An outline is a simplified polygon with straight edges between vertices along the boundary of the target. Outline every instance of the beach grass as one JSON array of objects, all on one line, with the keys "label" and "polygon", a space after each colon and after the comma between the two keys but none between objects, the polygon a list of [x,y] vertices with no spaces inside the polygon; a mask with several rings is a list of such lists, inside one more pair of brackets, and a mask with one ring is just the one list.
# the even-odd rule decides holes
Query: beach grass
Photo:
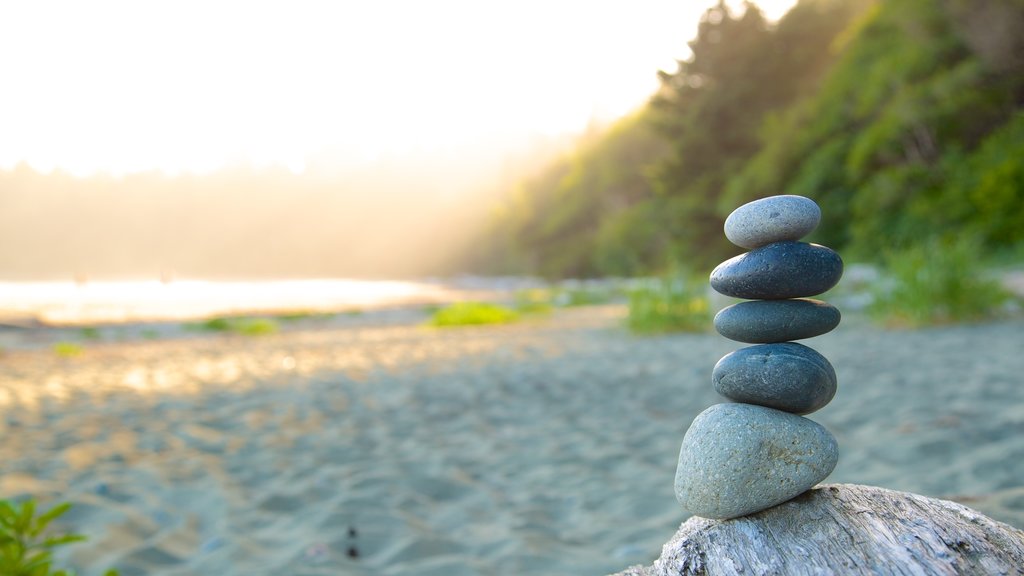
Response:
[{"label": "beach grass", "polygon": [[55,343],[52,347],[53,352],[59,357],[64,358],[72,358],[80,355],[84,352],[84,348],[80,345],[72,342],[65,342],[64,341]]},{"label": "beach grass", "polygon": [[[313,320],[314,321],[325,321],[335,318],[338,314],[334,312],[325,312],[305,310],[300,310],[277,315],[274,319],[284,322],[293,322]],[[350,311],[344,314],[350,314]]]},{"label": "beach grass", "polygon": [[273,318],[227,317],[216,317],[189,326],[190,328],[203,331],[231,333],[246,336],[259,336],[273,334],[279,331],[279,323]]},{"label": "beach grass", "polygon": [[481,302],[458,302],[438,309],[433,314],[427,324],[436,327],[449,327],[479,325],[502,324],[514,322],[521,318],[521,314],[513,309],[496,304]]},{"label": "beach grass", "polygon": [[711,324],[710,305],[704,286],[704,282],[680,275],[676,275],[652,280],[630,292],[627,325],[632,332],[639,334],[653,334],[675,332],[706,332]]},{"label": "beach grass", "polygon": [[924,244],[886,254],[884,260],[884,276],[873,288],[873,301],[869,311],[872,316],[883,324],[894,327],[917,327],[991,319],[998,316],[1012,297],[997,279],[987,274],[978,242],[967,237],[951,241],[933,240]]}]

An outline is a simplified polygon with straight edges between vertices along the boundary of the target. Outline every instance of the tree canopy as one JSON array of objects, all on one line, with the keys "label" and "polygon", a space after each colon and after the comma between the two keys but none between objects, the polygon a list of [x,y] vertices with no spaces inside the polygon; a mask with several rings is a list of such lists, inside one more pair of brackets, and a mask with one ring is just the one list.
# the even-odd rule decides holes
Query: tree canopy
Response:
[{"label": "tree canopy", "polygon": [[774,194],[791,193],[813,197],[823,208],[824,221],[812,239],[868,260],[887,247],[911,245],[937,236],[969,234],[993,251],[1024,243],[1024,13],[1021,0],[802,0],[777,23],[770,23],[752,2],[734,11],[721,1],[706,12],[690,45],[692,55],[671,72],[660,72],[661,88],[646,106],[601,134],[589,136],[575,151],[552,162],[543,172],[521,182],[498,211],[486,240],[478,244],[474,260],[483,271],[531,273],[552,277],[645,274],[679,266],[702,270],[741,250],[727,243],[721,231],[725,215],[741,203]]}]

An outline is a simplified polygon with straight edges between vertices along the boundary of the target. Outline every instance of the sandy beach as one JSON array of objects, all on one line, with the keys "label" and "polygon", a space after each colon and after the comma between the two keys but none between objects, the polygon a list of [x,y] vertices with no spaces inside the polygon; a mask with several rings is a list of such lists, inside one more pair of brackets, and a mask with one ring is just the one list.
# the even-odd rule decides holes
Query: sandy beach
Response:
[{"label": "sandy beach", "polygon": [[[0,361],[0,498],[32,496],[48,503],[76,502],[61,527],[88,534],[90,541],[68,547],[59,558],[87,576],[115,566],[124,575],[381,575],[605,574],[654,559],[686,515],[674,500],[672,484],[681,437],[694,416],[719,399],[709,383],[714,362],[739,345],[713,333],[634,337],[622,329],[622,306],[564,309],[545,319],[507,326],[439,330],[422,327],[416,314],[378,323],[370,320],[304,325],[261,337],[214,335],[88,343],[77,357],[59,357],[50,349],[6,350]],[[862,483],[957,500],[1016,527],[1024,527],[1024,327],[1021,320],[911,331],[883,330],[854,315],[832,333],[806,342],[831,360],[839,376],[839,392],[830,405],[810,416],[836,434],[842,455],[828,482]]]}]

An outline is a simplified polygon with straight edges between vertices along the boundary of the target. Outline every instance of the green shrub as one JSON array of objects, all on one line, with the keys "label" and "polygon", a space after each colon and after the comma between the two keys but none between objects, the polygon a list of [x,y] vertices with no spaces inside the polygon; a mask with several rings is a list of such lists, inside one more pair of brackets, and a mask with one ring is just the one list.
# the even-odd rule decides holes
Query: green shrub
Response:
[{"label": "green shrub", "polygon": [[81,345],[71,342],[56,342],[52,348],[54,353],[58,356],[64,358],[72,358],[81,355],[84,350]]},{"label": "green shrub", "polygon": [[518,320],[520,316],[517,312],[505,307],[489,303],[473,302],[462,302],[449,305],[436,311],[430,319],[429,324],[438,327],[445,327],[471,325],[502,324]]},{"label": "green shrub", "polygon": [[645,334],[682,331],[691,332],[706,331],[711,324],[710,305],[706,295],[704,283],[678,276],[652,280],[646,285],[633,290],[629,297],[629,310],[627,325],[632,332]]},{"label": "green shrub", "polygon": [[219,317],[217,318],[212,318],[199,323],[196,327],[202,330],[224,332],[231,330],[231,321],[229,318]]},{"label": "green shrub", "polygon": [[266,318],[248,318],[244,319],[239,319],[232,327],[232,331],[239,334],[247,336],[258,336],[272,334],[278,332],[278,325],[274,320]]},{"label": "green shrub", "polygon": [[980,242],[968,237],[950,241],[931,240],[921,244],[884,255],[885,277],[874,289],[874,300],[869,310],[873,316],[889,325],[913,327],[986,319],[997,315],[1010,296],[997,280],[986,275],[981,260]]},{"label": "green shrub", "polygon": [[204,331],[221,332],[228,332],[248,336],[257,336],[277,333],[279,326],[275,320],[267,318],[250,318],[240,317],[236,318],[224,317],[218,317],[206,320],[200,323],[191,325],[191,328]]},{"label": "green shrub", "polygon": [[[72,508],[70,503],[60,504],[41,514],[36,515],[36,503],[32,500],[27,500],[17,506],[5,500],[0,500],[0,574],[7,576],[73,576],[73,572],[53,568],[52,552],[54,548],[64,545],[85,540],[84,536],[77,534],[66,534],[54,536],[44,534],[51,522]],[[104,576],[117,576],[115,570],[108,570]]]}]

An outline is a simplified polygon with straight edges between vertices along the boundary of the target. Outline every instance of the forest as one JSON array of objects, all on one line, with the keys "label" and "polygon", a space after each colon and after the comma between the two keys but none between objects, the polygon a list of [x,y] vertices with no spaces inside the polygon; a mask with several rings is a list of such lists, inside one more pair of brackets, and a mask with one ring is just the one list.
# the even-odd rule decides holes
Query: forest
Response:
[{"label": "forest", "polygon": [[534,274],[553,279],[644,275],[683,270],[701,272],[741,250],[726,241],[721,229],[727,213],[747,201],[776,194],[800,194],[818,201],[824,220],[809,240],[838,249],[848,261],[873,262],[896,250],[969,241],[981,255],[1020,257],[1024,234],[1024,2],[1016,0],[803,0],[777,22],[769,22],[753,2],[732,10],[723,2],[707,10],[690,45],[691,55],[673,71],[660,71],[660,89],[646,105],[601,133],[588,135],[573,149],[510,188],[492,214],[483,237],[465,257],[470,268],[490,274]]}]

